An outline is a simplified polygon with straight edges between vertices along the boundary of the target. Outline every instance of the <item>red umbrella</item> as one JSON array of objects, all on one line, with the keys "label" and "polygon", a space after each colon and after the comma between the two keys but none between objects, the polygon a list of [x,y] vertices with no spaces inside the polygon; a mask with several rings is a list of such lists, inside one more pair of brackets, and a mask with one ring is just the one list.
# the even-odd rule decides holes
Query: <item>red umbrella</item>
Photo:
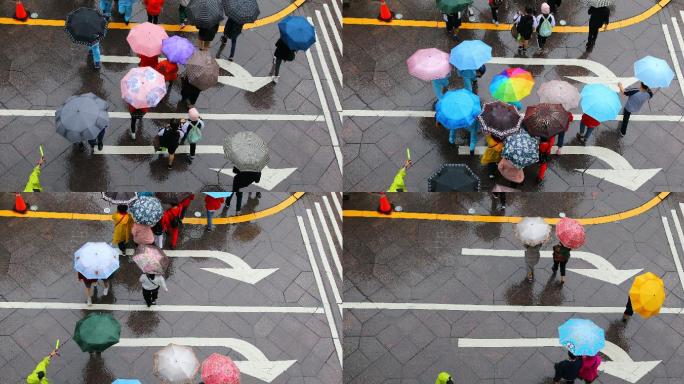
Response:
[{"label": "red umbrella", "polygon": [[566,247],[573,249],[576,249],[585,244],[585,231],[582,225],[576,220],[569,218],[562,218],[556,226],[556,234],[561,243]]},{"label": "red umbrella", "polygon": [[217,353],[213,353],[202,362],[201,369],[201,378],[205,384],[240,384],[240,374],[239,370],[233,361],[228,357]]}]

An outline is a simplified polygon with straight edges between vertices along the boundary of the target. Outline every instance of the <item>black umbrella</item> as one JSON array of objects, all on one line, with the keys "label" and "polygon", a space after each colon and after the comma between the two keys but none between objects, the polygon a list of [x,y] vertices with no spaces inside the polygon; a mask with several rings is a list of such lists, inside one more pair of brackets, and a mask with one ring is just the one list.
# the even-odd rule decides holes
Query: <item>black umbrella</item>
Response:
[{"label": "black umbrella", "polygon": [[542,103],[527,108],[523,121],[523,125],[525,129],[530,135],[547,139],[567,130],[569,122],[569,113],[559,104],[548,104]]},{"label": "black umbrella", "polygon": [[522,117],[515,107],[507,103],[499,101],[496,101],[485,104],[481,113],[478,117],[482,131],[502,139],[519,131]]},{"label": "black umbrella", "polygon": [[216,27],[223,18],[223,12],[221,0],[190,0],[187,7],[188,17],[189,22],[198,28],[209,29]]},{"label": "black umbrella", "polygon": [[188,192],[181,192],[177,193],[167,192],[158,192],[154,194],[162,203],[167,204],[174,205],[178,204],[183,200],[192,195],[192,193]]},{"label": "black umbrella", "polygon": [[260,11],[256,0],[223,0],[223,7],[226,16],[239,24],[253,23],[258,18]]},{"label": "black umbrella", "polygon": [[480,190],[480,180],[466,164],[443,164],[428,180],[428,186],[429,192],[476,192]]},{"label": "black umbrella", "polygon": [[77,43],[89,46],[93,45],[100,41],[105,36],[107,29],[107,21],[103,14],[96,9],[81,7],[68,14],[66,20],[65,29],[72,40]]}]

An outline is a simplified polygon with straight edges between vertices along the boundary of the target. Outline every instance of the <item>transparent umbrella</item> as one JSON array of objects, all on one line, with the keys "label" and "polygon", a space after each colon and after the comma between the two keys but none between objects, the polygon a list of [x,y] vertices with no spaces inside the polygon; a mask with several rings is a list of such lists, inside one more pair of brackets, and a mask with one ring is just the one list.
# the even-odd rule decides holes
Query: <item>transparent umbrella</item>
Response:
[{"label": "transparent umbrella", "polygon": [[515,231],[516,235],[521,241],[524,244],[532,247],[540,245],[547,241],[550,237],[551,233],[551,226],[545,222],[543,218],[539,217],[527,217],[516,224]]},{"label": "transparent umbrella", "polygon": [[174,383],[193,383],[200,367],[200,363],[191,347],[178,345],[171,343],[154,354],[153,359],[153,371],[155,375],[159,377],[162,381]]}]

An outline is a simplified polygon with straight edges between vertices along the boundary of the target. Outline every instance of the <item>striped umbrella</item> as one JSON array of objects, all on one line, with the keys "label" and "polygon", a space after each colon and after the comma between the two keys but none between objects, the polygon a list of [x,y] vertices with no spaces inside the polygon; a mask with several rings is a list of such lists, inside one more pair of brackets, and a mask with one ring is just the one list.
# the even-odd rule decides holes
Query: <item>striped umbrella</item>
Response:
[{"label": "striped umbrella", "polygon": [[186,64],[186,72],[189,82],[200,90],[205,90],[212,87],[218,83],[219,71],[219,67],[215,59],[210,54],[208,51],[196,50]]}]

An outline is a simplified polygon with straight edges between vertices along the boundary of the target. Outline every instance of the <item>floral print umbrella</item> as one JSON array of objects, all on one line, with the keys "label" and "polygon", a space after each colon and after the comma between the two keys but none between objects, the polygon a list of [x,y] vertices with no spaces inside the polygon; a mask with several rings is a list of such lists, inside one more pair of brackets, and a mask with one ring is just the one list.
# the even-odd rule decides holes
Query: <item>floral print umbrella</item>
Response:
[{"label": "floral print umbrella", "polygon": [[507,159],[516,167],[520,169],[538,162],[539,160],[539,140],[530,136],[527,132],[522,131],[506,138],[503,151],[501,156]]},{"label": "floral print umbrella", "polygon": [[120,83],[122,96],[125,102],[138,109],[155,107],[162,99],[166,94],[167,90],[165,80],[162,74],[149,67],[132,68],[122,79]]},{"label": "floral print umbrella", "polygon": [[161,202],[156,197],[141,196],[136,200],[134,201],[130,208],[130,212],[135,222],[139,224],[151,226],[155,225],[163,217],[163,208]]}]

